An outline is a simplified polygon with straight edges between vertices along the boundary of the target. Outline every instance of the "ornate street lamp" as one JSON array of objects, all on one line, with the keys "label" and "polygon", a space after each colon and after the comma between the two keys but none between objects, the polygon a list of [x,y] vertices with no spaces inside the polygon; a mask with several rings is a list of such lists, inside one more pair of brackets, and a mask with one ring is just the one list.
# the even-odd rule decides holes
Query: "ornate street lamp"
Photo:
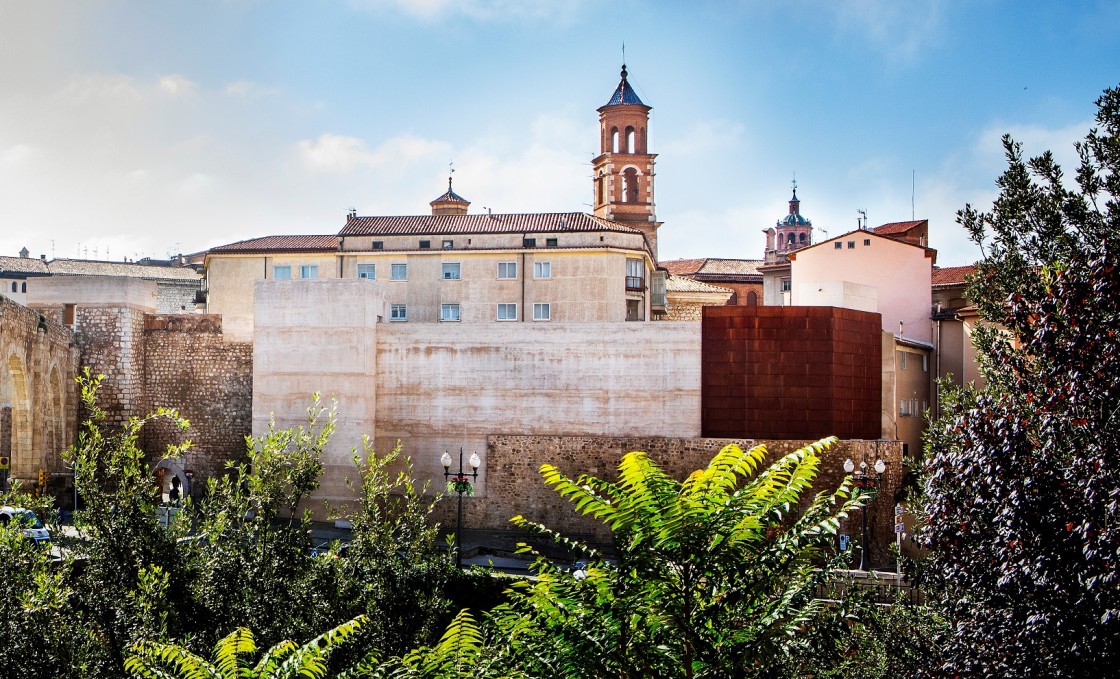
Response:
[{"label": "ornate street lamp", "polygon": [[843,466],[845,472],[853,477],[854,485],[869,496],[869,500],[861,510],[862,524],[862,541],[859,570],[867,570],[868,560],[868,539],[867,516],[868,504],[875,499],[887,464],[877,456],[872,467],[874,474],[868,474],[868,464],[866,460],[860,461],[858,471],[856,466],[850,458],[846,460]]},{"label": "ornate street lamp", "polygon": [[473,482],[477,480],[478,470],[482,462],[476,452],[469,457],[471,472],[468,476],[463,467],[463,451],[461,447],[459,457],[459,468],[457,473],[452,473],[450,469],[452,461],[450,454],[446,452],[442,455],[441,460],[448,489],[458,493],[458,502],[455,545],[457,569],[462,567],[461,531],[462,527],[462,500],[464,494],[473,495]]}]

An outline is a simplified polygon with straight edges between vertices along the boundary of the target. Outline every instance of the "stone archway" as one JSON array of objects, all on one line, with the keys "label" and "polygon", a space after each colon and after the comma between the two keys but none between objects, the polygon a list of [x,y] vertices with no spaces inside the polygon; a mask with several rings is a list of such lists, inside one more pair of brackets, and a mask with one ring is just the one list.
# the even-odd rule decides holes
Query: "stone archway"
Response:
[{"label": "stone archway", "polygon": [[[160,503],[168,501],[168,495],[171,485],[171,480],[173,476],[179,479],[183,499],[190,496],[191,486],[191,479],[186,475],[185,458],[163,458],[153,468],[153,474],[160,482]],[[159,474],[159,470],[164,470],[164,474]]]},{"label": "stone archway", "polygon": [[33,458],[30,394],[26,370],[22,359],[13,352],[4,363],[2,379],[3,388],[0,394],[0,408],[2,412],[0,431],[0,451],[11,455],[11,479],[34,480],[37,473],[36,462]]}]

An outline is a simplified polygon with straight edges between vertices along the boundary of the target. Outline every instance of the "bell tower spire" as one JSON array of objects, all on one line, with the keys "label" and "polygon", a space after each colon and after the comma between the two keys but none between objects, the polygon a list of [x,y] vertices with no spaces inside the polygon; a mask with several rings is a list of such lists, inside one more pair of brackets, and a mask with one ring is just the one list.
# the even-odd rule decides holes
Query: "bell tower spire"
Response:
[{"label": "bell tower spire", "polygon": [[593,161],[594,194],[593,198],[594,214],[638,229],[646,233],[656,256],[656,232],[661,223],[656,220],[654,194],[654,164],[656,155],[648,152],[647,133],[651,108],[643,103],[628,81],[628,70],[623,63],[620,81],[607,103],[598,109],[601,132],[601,152]]}]

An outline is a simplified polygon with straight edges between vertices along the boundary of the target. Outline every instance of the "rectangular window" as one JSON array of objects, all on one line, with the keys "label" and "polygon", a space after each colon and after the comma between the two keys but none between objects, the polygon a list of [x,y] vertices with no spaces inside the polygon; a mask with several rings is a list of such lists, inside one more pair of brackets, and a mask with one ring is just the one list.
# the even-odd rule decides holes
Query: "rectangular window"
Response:
[{"label": "rectangular window", "polygon": [[442,263],[442,278],[445,280],[460,280],[460,263]]},{"label": "rectangular window", "polygon": [[644,265],[642,259],[634,259],[628,258],[626,261],[626,289],[632,291],[636,290],[639,291],[644,290]]},{"label": "rectangular window", "polygon": [[452,249],[454,246],[453,240],[443,240],[442,243],[442,248],[445,249]]},{"label": "rectangular window", "polygon": [[422,249],[430,249],[431,245],[431,241],[429,240],[420,240],[419,243],[419,248]]},{"label": "rectangular window", "polygon": [[534,321],[547,321],[551,319],[550,304],[548,303],[534,303],[533,316]]},{"label": "rectangular window", "polygon": [[395,263],[391,265],[391,280],[407,280],[407,263]]},{"label": "rectangular window", "polygon": [[842,249],[843,247],[843,243],[837,240],[834,244],[834,249]]},{"label": "rectangular window", "polygon": [[909,400],[903,398],[900,402],[899,416],[906,417],[910,416],[909,407]]},{"label": "rectangular window", "polygon": [[558,238],[547,238],[546,241],[546,246],[550,247],[554,247],[558,246]]},{"label": "rectangular window", "polygon": [[517,321],[517,304],[513,303],[501,303],[497,305],[497,321]]},{"label": "rectangular window", "polygon": [[854,249],[855,247],[855,241],[848,241],[847,244],[848,249]]},{"label": "rectangular window", "polygon": [[907,369],[907,352],[900,352],[900,360],[899,358],[900,369],[905,370]]},{"label": "rectangular window", "polygon": [[929,372],[929,358],[928,354],[922,354],[922,372]]},{"label": "rectangular window", "polygon": [[547,261],[542,261],[540,262],[534,262],[534,278],[543,279],[551,278],[551,263]]},{"label": "rectangular window", "polygon": [[460,321],[460,306],[456,302],[451,304],[441,304],[441,312],[440,321]]},{"label": "rectangular window", "polygon": [[292,269],[291,271],[291,266],[273,266],[273,279],[291,279]]},{"label": "rectangular window", "polygon": [[376,279],[376,264],[358,264],[357,269],[358,277],[361,279],[369,279],[371,280]]},{"label": "rectangular window", "polygon": [[863,245],[865,246],[869,246],[871,245],[871,241],[870,239],[866,239],[863,241]]},{"label": "rectangular window", "polygon": [[303,279],[317,279],[318,275],[318,269],[317,265],[302,265],[300,268],[300,277]]},{"label": "rectangular window", "polygon": [[523,247],[529,248],[530,247],[536,247],[536,238],[523,238]]},{"label": "rectangular window", "polygon": [[781,282],[781,292],[790,292],[792,288],[790,279],[783,279]]},{"label": "rectangular window", "polygon": [[390,308],[390,322],[402,322],[407,320],[407,308],[405,304],[392,304]]},{"label": "rectangular window", "polygon": [[497,279],[517,279],[517,262],[499,262],[497,265]]},{"label": "rectangular window", "polygon": [[383,241],[372,241],[372,249],[375,250],[380,250],[384,249],[384,245]]}]

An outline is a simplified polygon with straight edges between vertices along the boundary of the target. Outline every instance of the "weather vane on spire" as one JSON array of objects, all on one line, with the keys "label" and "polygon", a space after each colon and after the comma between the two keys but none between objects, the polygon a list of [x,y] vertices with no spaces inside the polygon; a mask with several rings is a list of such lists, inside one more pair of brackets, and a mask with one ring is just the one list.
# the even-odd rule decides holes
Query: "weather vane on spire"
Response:
[{"label": "weather vane on spire", "polygon": [[622,60],[624,66],[626,62],[625,51],[625,43],[623,42],[621,46],[622,50]]},{"label": "weather vane on spire", "polygon": [[452,176],[454,172],[453,159],[449,161],[449,182],[448,187],[450,192],[452,186]]}]

